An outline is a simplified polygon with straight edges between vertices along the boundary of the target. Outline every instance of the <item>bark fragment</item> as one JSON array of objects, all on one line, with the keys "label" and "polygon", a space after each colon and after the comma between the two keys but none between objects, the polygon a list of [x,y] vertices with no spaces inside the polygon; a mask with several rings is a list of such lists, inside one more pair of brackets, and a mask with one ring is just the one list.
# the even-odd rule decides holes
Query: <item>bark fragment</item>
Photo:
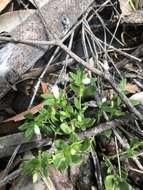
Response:
[{"label": "bark fragment", "polygon": [[[50,0],[47,4],[40,9],[43,15],[46,22],[46,27],[49,32],[47,38],[45,27],[42,23],[37,11],[32,14],[22,23],[14,29],[11,33],[12,37],[24,40],[45,40],[62,39],[67,32],[75,23],[82,14],[83,14],[93,1],[94,0],[74,0],[70,1],[60,0]],[[16,44],[8,43],[4,48],[0,49],[0,98],[2,98],[8,91],[11,87],[21,76],[24,73],[32,67],[33,67],[35,63],[39,58],[43,56],[47,49],[47,47],[34,47],[22,44]]]}]

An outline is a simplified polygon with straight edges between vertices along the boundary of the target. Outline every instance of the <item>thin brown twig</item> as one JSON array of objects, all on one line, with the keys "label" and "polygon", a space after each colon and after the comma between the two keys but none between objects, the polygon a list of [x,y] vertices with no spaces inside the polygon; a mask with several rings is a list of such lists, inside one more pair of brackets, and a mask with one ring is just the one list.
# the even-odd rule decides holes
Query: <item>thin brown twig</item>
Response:
[{"label": "thin brown twig", "polygon": [[139,120],[143,121],[143,117],[139,111],[134,107],[127,97],[118,87],[113,79],[111,75],[109,75],[106,73],[104,73],[93,67],[89,64],[83,60],[78,56],[70,50],[62,43],[58,43],[59,47],[60,47],[74,59],[79,63],[89,70],[93,73],[101,77],[107,81],[111,86],[113,89],[122,100],[125,104],[129,110],[130,111],[136,115],[138,119],[141,119]]},{"label": "thin brown twig", "polygon": [[60,41],[57,40],[53,41],[42,41],[24,40],[19,40],[6,37],[0,37],[0,41],[2,39],[8,42],[8,38],[10,42],[17,43],[23,43],[31,45],[55,45],[59,47],[65,51],[68,54],[75,60],[80,64],[89,70],[94,74],[99,76],[106,80],[111,86],[113,89],[122,100],[125,104],[129,110],[130,112],[134,113],[139,120],[143,121],[143,117],[140,112],[136,109],[127,97],[118,87],[115,82],[113,78],[110,74],[105,72],[101,72],[101,71],[93,67],[73,52],[65,45]]},{"label": "thin brown twig", "polygon": [[46,66],[40,75],[36,84],[35,87],[34,93],[31,100],[28,108],[31,108],[33,104],[37,93],[42,79],[43,79],[49,68],[49,67],[51,64],[55,56],[58,52],[60,48],[58,47],[57,47],[54,52],[52,56],[48,62]]},{"label": "thin brown twig", "polygon": [[13,180],[17,178],[20,174],[22,170],[21,168],[19,169],[18,169],[10,174],[0,181],[0,187],[2,187],[9,183]]}]

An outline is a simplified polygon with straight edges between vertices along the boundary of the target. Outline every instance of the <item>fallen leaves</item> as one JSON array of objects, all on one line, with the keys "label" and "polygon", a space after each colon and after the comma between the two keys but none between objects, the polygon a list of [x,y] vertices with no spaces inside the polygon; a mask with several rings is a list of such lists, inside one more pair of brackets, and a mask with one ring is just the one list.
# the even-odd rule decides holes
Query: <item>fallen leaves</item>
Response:
[{"label": "fallen leaves", "polygon": [[37,113],[39,110],[39,109],[43,108],[43,103],[42,103],[38,104],[39,105],[32,107],[34,108],[29,109],[26,111],[16,115],[16,116],[10,118],[4,121],[4,123],[7,122],[12,121],[16,122],[21,121],[25,119],[25,115],[30,112],[33,114]]},{"label": "fallen leaves", "polygon": [[43,93],[46,94],[49,92],[47,84],[43,81],[41,81],[41,88]]},{"label": "fallen leaves", "polygon": [[133,94],[137,92],[139,92],[139,87],[137,85],[133,84],[127,83],[125,87],[125,91],[130,92],[128,93],[133,93]]},{"label": "fallen leaves", "polygon": [[3,9],[4,11],[4,8],[13,0],[0,0],[0,13]]},{"label": "fallen leaves", "polygon": [[3,32],[9,32],[9,33],[13,30],[19,25],[25,21],[31,14],[35,12],[34,10],[18,10],[20,11],[15,11],[6,13],[0,16],[0,33]]}]

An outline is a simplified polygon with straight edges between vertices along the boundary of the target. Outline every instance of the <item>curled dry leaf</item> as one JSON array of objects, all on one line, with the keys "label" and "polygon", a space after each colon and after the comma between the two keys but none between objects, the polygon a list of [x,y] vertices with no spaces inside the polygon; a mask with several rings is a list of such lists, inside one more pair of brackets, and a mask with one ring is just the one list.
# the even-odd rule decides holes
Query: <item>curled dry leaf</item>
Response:
[{"label": "curled dry leaf", "polygon": [[3,9],[4,11],[4,8],[13,0],[0,0],[0,13]]}]

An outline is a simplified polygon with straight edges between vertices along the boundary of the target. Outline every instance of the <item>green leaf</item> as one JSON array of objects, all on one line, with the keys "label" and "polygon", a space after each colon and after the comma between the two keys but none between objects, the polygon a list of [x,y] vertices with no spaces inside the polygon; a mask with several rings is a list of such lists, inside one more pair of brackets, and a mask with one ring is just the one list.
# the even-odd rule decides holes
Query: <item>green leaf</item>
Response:
[{"label": "green leaf", "polygon": [[55,146],[58,150],[65,150],[63,149],[67,147],[67,146],[66,142],[64,140],[60,139],[59,140],[55,140],[54,142]]},{"label": "green leaf", "polygon": [[30,112],[25,115],[24,116],[26,119],[31,120],[33,119],[33,114]]},{"label": "green leaf", "polygon": [[119,190],[133,190],[133,189],[126,181],[122,181],[121,183],[120,181],[116,189]]},{"label": "green leaf", "polygon": [[60,111],[60,115],[64,118],[69,118],[70,116],[70,114],[68,112],[64,111]]},{"label": "green leaf", "polygon": [[130,99],[131,103],[135,106],[142,104],[141,103],[140,101],[136,100],[134,100]]},{"label": "green leaf", "polygon": [[70,134],[70,138],[72,142],[74,142],[78,141],[78,137],[76,133],[72,131]]},{"label": "green leaf", "polygon": [[78,118],[77,118],[79,122],[82,122],[83,117],[81,116],[83,115],[78,115]]},{"label": "green leaf", "polygon": [[126,180],[128,176],[128,170],[124,167],[125,168],[121,168],[121,174],[122,178]]},{"label": "green leaf", "polygon": [[73,92],[77,95],[79,94],[79,86],[75,85],[76,84],[71,84],[70,87]]},{"label": "green leaf", "polygon": [[73,148],[76,152],[80,150],[81,146],[81,142],[79,141],[78,141],[74,142],[74,143],[70,145],[70,147],[73,151]]},{"label": "green leaf", "polygon": [[116,108],[114,109],[113,109],[111,113],[113,118],[113,116],[117,117],[125,115],[123,114],[125,113],[120,110],[117,110]]},{"label": "green leaf", "polygon": [[75,155],[71,155],[72,163],[76,164],[80,164],[82,160],[81,156]]},{"label": "green leaf", "polygon": [[41,96],[45,99],[44,104],[45,105],[51,106],[55,104],[56,101],[54,96],[51,94],[45,94],[47,95],[43,95]]},{"label": "green leaf", "polygon": [[128,80],[124,79],[120,81],[119,86],[120,90],[125,91],[126,83],[127,85],[127,81]]},{"label": "green leaf", "polygon": [[90,86],[86,88],[85,88],[84,92],[84,96],[94,96],[96,92],[96,88],[94,86]]},{"label": "green leaf", "polygon": [[119,107],[121,105],[122,101],[120,97],[116,96],[116,100],[114,101],[117,101],[117,107]]},{"label": "green leaf", "polygon": [[115,186],[116,177],[113,175],[109,175],[107,176],[106,176],[105,180],[104,184],[105,182],[105,189],[108,190],[114,190]]},{"label": "green leaf", "polygon": [[78,95],[81,97],[84,95],[85,87],[82,85],[81,84],[79,90]]},{"label": "green leaf", "polygon": [[48,170],[49,160],[51,159],[51,155],[46,152],[44,152],[43,154],[42,152],[41,159],[41,167],[45,176],[47,177],[49,174]]},{"label": "green leaf", "polygon": [[53,163],[56,168],[62,171],[66,169],[67,169],[68,165],[67,166],[66,159],[64,157],[63,153],[58,153],[54,156],[53,157]]},{"label": "green leaf", "polygon": [[132,149],[128,149],[127,152],[128,157],[132,157],[138,154],[138,152]]},{"label": "green leaf", "polygon": [[67,123],[62,123],[60,126],[61,130],[66,134],[70,134],[72,131],[72,130],[68,125]]},{"label": "green leaf", "polygon": [[135,146],[140,143],[140,142],[139,138],[135,137],[130,140],[130,145],[131,147]]},{"label": "green leaf", "polygon": [[61,162],[58,168],[61,172],[62,171],[66,170],[69,166],[67,162],[65,161],[61,161]]},{"label": "green leaf", "polygon": [[73,116],[74,112],[73,107],[71,105],[67,105],[66,107],[66,111],[70,114],[71,117],[71,113]]},{"label": "green leaf", "polygon": [[87,138],[82,142],[81,146],[80,151],[84,151],[82,152],[87,151],[91,148],[91,140],[88,138]]},{"label": "green leaf", "polygon": [[69,73],[70,77],[74,82],[78,80],[77,75],[77,74],[71,72]]},{"label": "green leaf", "polygon": [[75,149],[71,149],[70,152],[71,155],[75,155],[76,154],[76,150]]},{"label": "green leaf", "polygon": [[72,163],[71,153],[69,149],[65,151],[64,150],[65,161],[68,168]]},{"label": "green leaf", "polygon": [[81,108],[81,101],[77,98],[75,96],[74,101],[75,106],[79,111]]},{"label": "green leaf", "polygon": [[66,108],[68,101],[67,103],[67,98],[65,93],[63,92],[61,92],[60,95],[60,97],[57,101],[57,102],[60,106],[64,108],[65,106]]},{"label": "green leaf", "polygon": [[105,137],[110,138],[112,134],[112,130],[109,130],[102,132],[102,135],[107,136]]},{"label": "green leaf", "polygon": [[25,174],[29,174],[30,173],[34,174],[36,172],[40,171],[40,160],[36,158],[34,158],[24,163],[23,168],[24,175]]},{"label": "green leaf", "polygon": [[91,80],[91,84],[95,85],[95,83],[97,80],[97,78],[95,77],[93,77],[89,80]]},{"label": "green leaf", "polygon": [[34,128],[30,128],[26,130],[25,133],[25,137],[30,140],[30,138],[31,140],[34,134]]},{"label": "green leaf", "polygon": [[46,100],[47,99],[52,98],[53,97],[54,99],[54,95],[51,93],[47,93],[49,94],[42,94],[41,97]]},{"label": "green leaf", "polygon": [[27,123],[25,123],[18,127],[19,130],[23,131],[27,129],[29,125],[29,123],[25,122]]},{"label": "green leaf", "polygon": [[69,74],[71,79],[73,80],[74,84],[77,84],[75,85],[80,86],[82,83],[83,78],[86,78],[84,77],[84,73],[83,69],[79,68],[77,68],[76,71],[76,73],[72,73],[70,72]]},{"label": "green leaf", "polygon": [[84,119],[84,123],[87,129],[88,128],[89,128],[93,126],[95,122],[95,119],[91,118],[86,118]]}]

